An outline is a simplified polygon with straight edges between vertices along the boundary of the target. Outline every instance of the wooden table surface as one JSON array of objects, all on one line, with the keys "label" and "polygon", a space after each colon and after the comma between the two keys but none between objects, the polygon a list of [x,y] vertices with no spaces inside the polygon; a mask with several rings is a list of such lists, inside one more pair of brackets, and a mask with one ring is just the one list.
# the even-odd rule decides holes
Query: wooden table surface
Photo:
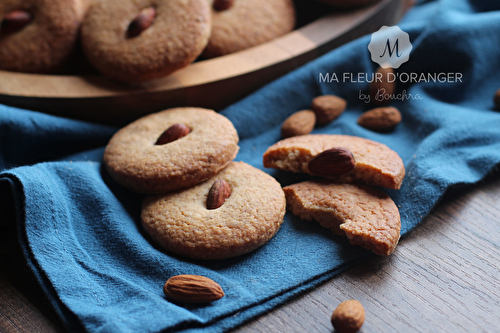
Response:
[{"label": "wooden table surface", "polygon": [[[451,188],[427,218],[407,236],[402,239],[394,254],[388,257],[371,256],[340,275],[300,297],[238,328],[233,332],[333,332],[329,318],[334,308],[342,301],[353,298],[358,300],[365,306],[366,320],[361,332],[500,332],[500,204],[500,172],[496,171],[480,184]],[[36,332],[65,332],[28,270],[19,265],[22,258],[11,253],[0,253],[0,333]],[[12,234],[8,238],[4,232],[0,238],[0,244],[12,243]]]}]

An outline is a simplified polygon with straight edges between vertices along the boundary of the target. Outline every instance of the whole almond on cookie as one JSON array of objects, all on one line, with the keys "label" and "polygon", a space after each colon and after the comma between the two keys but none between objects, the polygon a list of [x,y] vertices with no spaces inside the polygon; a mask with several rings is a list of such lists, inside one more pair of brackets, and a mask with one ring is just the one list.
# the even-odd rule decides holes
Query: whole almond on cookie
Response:
[{"label": "whole almond on cookie", "polygon": [[387,68],[380,67],[376,70],[374,78],[369,87],[371,100],[371,103],[376,106],[384,106],[390,104],[391,96],[395,93],[394,72],[391,67]]},{"label": "whole almond on cookie", "polygon": [[348,149],[340,147],[336,147],[324,151],[314,157],[308,164],[309,171],[313,174],[323,176],[336,176],[344,174],[354,169],[355,163],[354,158],[352,154]]},{"label": "whole almond on cookie", "polygon": [[206,202],[207,209],[211,210],[216,209],[220,207],[224,204],[226,200],[231,194],[231,188],[229,184],[224,180],[218,179],[220,180],[216,180],[210,189],[207,198],[207,204]]},{"label": "whole almond on cookie", "polygon": [[393,129],[396,125],[400,123],[402,119],[401,114],[397,108],[393,107],[382,107],[370,110],[361,115],[358,119],[357,123],[363,127],[374,131],[383,132],[389,131]]},{"label": "whole almond on cookie", "polygon": [[335,95],[325,95],[314,98],[311,104],[311,109],[315,112],[316,116],[316,124],[321,126],[327,124],[332,121],[339,117],[344,111],[347,105],[347,101]]},{"label": "whole almond on cookie", "polygon": [[215,301],[223,297],[224,293],[219,284],[212,280],[206,277],[197,275],[178,275],[172,277],[167,280],[163,288],[163,292],[169,299],[180,302],[193,303],[205,303]]},{"label": "whole almond on cookie", "polygon": [[285,138],[296,136],[309,134],[313,129],[315,125],[316,121],[316,116],[314,112],[310,110],[303,110],[297,112],[293,114],[284,121],[281,128],[281,135]]},{"label": "whole almond on cookie", "polygon": [[185,136],[190,133],[190,129],[184,124],[182,124],[178,123],[171,126],[161,134],[155,144],[158,145],[163,145],[172,142],[181,138]]},{"label": "whole almond on cookie", "polygon": [[341,303],[334,311],[332,315],[331,320],[333,326],[337,332],[342,333],[352,333],[356,332],[360,329],[364,322],[365,318],[365,311],[362,305],[359,301],[355,300],[349,300]]},{"label": "whole almond on cookie", "polygon": [[217,11],[221,11],[226,10],[233,6],[234,0],[214,0],[213,4],[213,8]]},{"label": "whole almond on cookie", "polygon": [[154,20],[156,16],[156,9],[153,7],[149,7],[143,9],[139,14],[130,24],[127,31],[127,36],[130,38],[136,37],[146,30],[152,25]]},{"label": "whole almond on cookie", "polygon": [[22,29],[32,21],[32,16],[29,12],[23,11],[12,11],[4,16],[4,17],[0,24],[0,35],[17,32]]},{"label": "whole almond on cookie", "polygon": [[307,135],[289,138],[279,141],[267,149],[263,156],[263,163],[264,167],[299,173],[313,174],[308,166],[309,162],[326,149],[333,147],[343,147],[352,152],[356,160],[355,168],[351,172],[338,176],[322,176],[340,183],[362,182],[367,184],[394,189],[400,189],[405,173],[403,161],[397,153],[381,143],[355,136],[343,135],[311,134]]}]

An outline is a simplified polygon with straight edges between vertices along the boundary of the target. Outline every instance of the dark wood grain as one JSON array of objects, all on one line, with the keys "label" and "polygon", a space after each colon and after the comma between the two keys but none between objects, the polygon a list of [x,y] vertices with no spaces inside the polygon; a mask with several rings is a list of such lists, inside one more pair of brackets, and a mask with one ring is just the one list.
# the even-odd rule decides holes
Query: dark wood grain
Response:
[{"label": "dark wood grain", "polygon": [[[403,239],[393,255],[387,257],[371,256],[339,276],[297,299],[236,329],[234,333],[253,332],[331,332],[330,315],[340,302],[351,298],[358,299],[365,306],[366,320],[361,332],[498,332],[500,325],[500,212],[500,173],[496,172],[478,185],[450,189],[439,204],[419,226]],[[0,332],[42,332],[46,333],[63,332],[53,313],[45,304],[41,292],[33,289],[37,286],[22,286],[30,281],[26,271],[7,274],[4,258],[0,263]]]},{"label": "dark wood grain", "polygon": [[0,275],[0,332],[63,332],[60,328],[50,321],[49,317],[46,316],[9,282],[8,282],[4,276]]},{"label": "dark wood grain", "polygon": [[450,189],[441,202],[419,226],[403,239],[393,255],[388,257],[372,256],[336,278],[304,296],[240,328],[234,332],[331,332],[330,315],[339,303],[348,299],[357,299],[365,306],[366,320],[361,332],[500,332],[500,213],[500,177],[496,175],[476,186]]},{"label": "dark wood grain", "polygon": [[13,247],[9,246],[9,253],[5,253],[5,243],[7,240],[2,237],[2,251],[0,251],[0,333],[21,332],[64,332],[61,324],[50,304],[24,262],[19,251],[12,251]]},{"label": "dark wood grain", "polygon": [[[0,229],[0,333],[9,332],[64,332],[60,321],[45,295],[42,291],[27,264],[25,260],[18,242],[18,236],[15,226],[10,225],[5,228]],[[2,203],[0,206],[3,217],[10,216],[11,220],[14,215],[13,209],[10,210],[6,208],[5,204],[13,208],[13,203],[11,199],[9,203],[5,198],[1,198]],[[0,186],[6,185],[3,182]]]}]

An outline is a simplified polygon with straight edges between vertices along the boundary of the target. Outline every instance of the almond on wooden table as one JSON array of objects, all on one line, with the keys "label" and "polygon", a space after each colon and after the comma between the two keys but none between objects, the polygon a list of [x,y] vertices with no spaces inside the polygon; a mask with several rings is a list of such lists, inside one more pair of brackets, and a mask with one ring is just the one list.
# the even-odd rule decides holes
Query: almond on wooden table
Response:
[{"label": "almond on wooden table", "polygon": [[224,292],[218,283],[206,277],[198,275],[179,275],[171,277],[167,280],[163,288],[163,292],[169,299],[180,302],[193,303],[206,303],[218,300],[224,296]]},{"label": "almond on wooden table", "polygon": [[331,320],[333,326],[337,332],[342,333],[352,333],[356,332],[360,329],[364,322],[365,318],[365,312],[364,308],[360,302],[356,300],[349,300],[341,303],[334,311],[332,315]]},{"label": "almond on wooden table", "polygon": [[284,138],[288,138],[290,137],[309,134],[313,129],[315,125],[316,121],[316,116],[314,112],[310,110],[303,110],[294,113],[283,122],[281,129],[281,133]]},{"label": "almond on wooden table", "polygon": [[402,118],[401,114],[397,108],[393,107],[380,107],[368,111],[362,114],[358,119],[357,123],[363,127],[371,130],[380,132],[384,132],[392,130],[395,126],[401,122]]}]

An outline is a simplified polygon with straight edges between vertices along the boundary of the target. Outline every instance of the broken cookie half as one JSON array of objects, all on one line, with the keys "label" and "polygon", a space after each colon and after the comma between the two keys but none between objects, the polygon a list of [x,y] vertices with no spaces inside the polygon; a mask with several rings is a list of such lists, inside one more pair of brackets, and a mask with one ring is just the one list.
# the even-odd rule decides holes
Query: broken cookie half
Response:
[{"label": "broken cookie half", "polygon": [[380,190],[370,186],[358,184],[339,184],[324,180],[312,180],[288,186],[284,188],[288,210],[301,219],[309,221],[316,220],[324,227],[328,228],[336,234],[347,237],[351,244],[360,246],[370,250],[379,255],[388,255],[393,252],[400,238],[401,223],[398,208],[390,197]]},{"label": "broken cookie half", "polygon": [[[265,167],[294,172],[301,172],[323,177],[333,180],[339,183],[350,183],[359,182],[391,189],[400,189],[405,173],[404,165],[398,154],[385,145],[368,139],[353,136],[339,135],[313,134],[315,135],[306,135],[289,138],[278,142],[267,149],[263,157],[263,163]],[[332,161],[337,160],[341,151],[351,151],[354,163],[353,168],[339,168],[346,173],[339,173]],[[350,162],[345,158],[339,161]]]}]

